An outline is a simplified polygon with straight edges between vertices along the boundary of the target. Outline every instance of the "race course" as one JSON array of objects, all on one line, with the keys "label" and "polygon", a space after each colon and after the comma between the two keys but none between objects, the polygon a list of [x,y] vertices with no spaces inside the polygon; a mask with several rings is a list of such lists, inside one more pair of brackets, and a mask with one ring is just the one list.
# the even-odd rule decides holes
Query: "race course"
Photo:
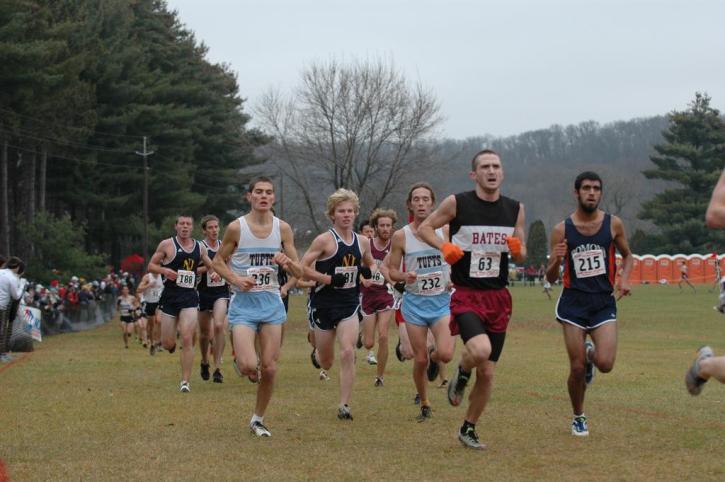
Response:
[{"label": "race course", "polygon": [[554,301],[547,300],[540,288],[513,286],[514,314],[497,372],[492,401],[476,428],[487,451],[465,450],[455,437],[465,409],[448,405],[444,390],[430,386],[433,419],[417,424],[411,361],[400,363],[393,354],[398,332],[390,328],[391,357],[384,387],[373,387],[375,370],[365,362],[365,349],[357,351],[356,380],[352,403],[353,422],[337,420],[337,360],[327,381],[320,381],[309,360],[303,297],[293,297],[280,363],[275,394],[264,420],[273,437],[258,440],[248,432],[256,385],[237,377],[232,369],[229,343],[225,352],[223,385],[202,381],[198,374],[198,351],[189,394],[179,393],[179,354],[160,353],[152,357],[136,343],[125,350],[117,320],[91,331],[48,337],[30,354],[18,354],[14,365],[0,365],[0,468],[4,463],[10,480],[557,480],[725,480],[725,386],[711,380],[698,398],[689,396],[682,381],[698,347],[709,343],[717,354],[725,354],[725,317],[712,309],[718,295],[700,286],[696,295],[673,286],[634,286],[633,295],[619,302],[619,352],[613,372],[597,375],[587,393],[586,410],[590,424],[590,437],[577,439],[570,434],[571,411],[566,390],[568,364],[560,328],[553,318]]}]

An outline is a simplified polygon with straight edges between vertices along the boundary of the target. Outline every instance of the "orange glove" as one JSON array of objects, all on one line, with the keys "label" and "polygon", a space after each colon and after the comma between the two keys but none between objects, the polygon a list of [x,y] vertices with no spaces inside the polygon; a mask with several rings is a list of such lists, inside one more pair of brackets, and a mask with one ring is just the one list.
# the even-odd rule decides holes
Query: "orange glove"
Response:
[{"label": "orange glove", "polygon": [[464,253],[462,249],[458,246],[454,244],[449,242],[444,242],[441,247],[441,251],[445,260],[449,265],[453,265],[463,257]]},{"label": "orange glove", "polygon": [[522,250],[522,244],[520,239],[511,235],[510,237],[507,237],[506,241],[510,252],[513,257],[520,257]]}]

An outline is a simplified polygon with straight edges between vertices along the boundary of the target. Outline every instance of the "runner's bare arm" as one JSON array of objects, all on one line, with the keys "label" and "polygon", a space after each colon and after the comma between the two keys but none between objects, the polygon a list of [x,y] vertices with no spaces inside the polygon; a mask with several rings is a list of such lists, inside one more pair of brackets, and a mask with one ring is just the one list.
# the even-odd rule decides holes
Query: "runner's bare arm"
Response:
[{"label": "runner's bare arm", "polygon": [[633,266],[634,259],[628,244],[623,223],[620,218],[616,216],[612,216],[612,229],[613,240],[616,247],[622,257],[622,271],[617,284],[618,297],[627,296],[631,294],[631,286],[629,281],[629,277]]},{"label": "runner's bare arm", "polygon": [[325,253],[325,247],[330,241],[332,236],[328,231],[319,235],[315,238],[307,251],[302,258],[301,263],[304,270],[304,279],[312,280],[320,284],[331,284],[331,276],[320,273],[314,269],[314,262]]},{"label": "runner's bare arm", "polygon": [[229,266],[228,262],[237,246],[237,241],[239,238],[240,230],[239,221],[235,220],[230,223],[225,231],[221,246],[217,252],[212,262],[212,266],[215,272],[225,279],[229,284],[237,287],[243,291],[247,291],[255,285],[254,279],[250,277],[242,277],[233,272]]},{"label": "runner's bare arm", "polygon": [[552,229],[550,244],[550,254],[546,272],[546,278],[549,283],[555,283],[559,278],[560,272],[560,268],[562,261],[567,254],[567,245],[564,236],[564,223],[560,222]]},{"label": "runner's bare arm", "polygon": [[405,274],[400,269],[402,259],[404,255],[405,237],[404,231],[402,229],[395,232],[392,237],[391,250],[386,259],[385,265],[386,264],[390,279],[394,282],[400,282],[405,281]]},{"label": "runner's bare arm", "polygon": [[288,223],[282,221],[280,224],[280,232],[282,240],[283,251],[287,258],[286,263],[281,264],[283,268],[295,278],[300,278],[304,275],[304,270],[299,260],[298,254],[294,242],[294,234],[292,229]]},{"label": "runner's bare arm", "polygon": [[725,170],[723,170],[721,174],[718,182],[712,193],[711,199],[706,212],[706,223],[709,228],[721,228],[725,227]]},{"label": "runner's bare arm", "polygon": [[148,267],[149,272],[160,274],[172,281],[176,279],[176,272],[169,268],[162,267],[161,263],[167,258],[168,246],[173,242],[169,239],[165,239],[159,243],[157,249],[150,259]]},{"label": "runner's bare arm", "polygon": [[511,251],[511,246],[509,246],[511,257],[517,263],[521,263],[525,260],[527,253],[525,238],[525,209],[523,204],[519,202],[519,211],[515,227],[513,236],[519,240],[520,244],[518,252]]},{"label": "runner's bare arm", "polygon": [[447,224],[456,217],[456,202],[455,195],[450,195],[444,199],[437,209],[426,218],[418,227],[418,234],[422,240],[431,246],[440,250],[443,244],[448,239],[442,240],[436,235],[435,230]]}]

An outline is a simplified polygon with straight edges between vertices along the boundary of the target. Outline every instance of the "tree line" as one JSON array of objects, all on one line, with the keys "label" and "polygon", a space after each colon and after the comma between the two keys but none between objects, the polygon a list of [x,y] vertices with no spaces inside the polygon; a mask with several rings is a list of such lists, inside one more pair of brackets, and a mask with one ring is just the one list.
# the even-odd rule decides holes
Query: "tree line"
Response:
[{"label": "tree line", "polygon": [[[249,118],[234,74],[228,65],[210,63],[206,58],[207,50],[161,0],[65,0],[43,1],[10,0],[0,3],[0,183],[0,251],[33,258],[35,267],[50,268],[60,260],[51,259],[30,233],[46,232],[59,221],[82,233],[83,250],[116,265],[124,254],[142,251],[143,228],[143,161],[144,137],[148,138],[149,184],[149,213],[150,245],[169,234],[168,219],[182,211],[195,214],[213,212],[229,220],[241,197],[240,167],[257,163],[253,150],[264,142],[263,134],[248,127]],[[97,258],[81,261],[91,266],[66,266],[67,269],[97,269],[100,263]]]},{"label": "tree line", "polygon": [[[434,93],[420,83],[410,83],[392,61],[312,62],[302,70],[298,85],[289,92],[270,91],[248,110],[230,66],[208,62],[206,49],[162,0],[74,0],[42,1],[9,0],[0,4],[0,251],[32,258],[31,268],[43,273],[55,268],[90,272],[107,263],[117,265],[124,255],[149,249],[170,233],[175,215],[182,212],[198,216],[212,212],[227,222],[243,210],[243,185],[254,174],[274,174],[278,195],[277,211],[294,226],[302,244],[327,225],[323,199],[336,188],[347,187],[361,194],[361,217],[377,207],[394,207],[402,215],[408,185],[418,180],[429,180],[440,197],[471,187],[468,175],[472,154],[483,148],[493,148],[502,154],[506,176],[504,193],[525,203],[534,241],[546,238],[546,230],[574,210],[573,179],[582,169],[599,171],[605,181],[604,208],[625,219],[635,252],[690,252],[720,249],[723,235],[705,229],[703,215],[709,193],[725,163],[725,126],[707,95],[698,93],[687,109],[660,116],[603,124],[590,121],[568,126],[554,126],[507,137],[484,135],[461,140],[438,138],[442,108]],[[145,173],[149,181],[148,224],[142,213]],[[249,128],[250,111],[260,128]],[[537,263],[547,253],[533,249]],[[149,230],[149,243],[143,245],[143,230]]]}]

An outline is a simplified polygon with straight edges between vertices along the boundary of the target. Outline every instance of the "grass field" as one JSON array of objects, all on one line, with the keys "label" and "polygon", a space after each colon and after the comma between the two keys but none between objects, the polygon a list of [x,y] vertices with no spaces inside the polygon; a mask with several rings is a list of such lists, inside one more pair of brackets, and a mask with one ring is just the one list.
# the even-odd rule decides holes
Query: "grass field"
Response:
[{"label": "grass field", "polygon": [[[443,390],[431,387],[434,419],[417,424],[410,362],[399,363],[393,354],[383,388],[373,387],[374,368],[364,363],[364,351],[358,351],[357,377],[352,406],[355,420],[347,424],[336,420],[338,389],[336,364],[330,382],[319,381],[309,359],[302,298],[294,298],[281,359],[276,393],[264,420],[274,435],[268,439],[255,439],[246,429],[253,405],[255,386],[236,377],[226,355],[223,385],[204,382],[198,377],[198,353],[190,394],[178,393],[178,354],[150,356],[137,345],[125,351],[116,321],[93,331],[52,337],[37,345],[35,351],[0,373],[0,455],[12,480],[257,480],[323,479],[330,480],[725,480],[725,386],[710,382],[699,397],[690,397],[682,380],[698,346],[708,342],[719,353],[725,353],[725,317],[711,309],[717,296],[701,287],[696,295],[676,287],[642,286],[619,305],[620,333],[618,358],[612,374],[598,374],[587,394],[586,412],[590,420],[590,437],[581,439],[570,435],[571,412],[565,385],[568,365],[559,326],[552,317],[554,305],[536,288],[513,287],[514,315],[499,366],[492,400],[477,429],[489,449],[481,452],[463,449],[455,437],[465,409],[449,407]],[[398,338],[391,330],[391,349]]]}]

